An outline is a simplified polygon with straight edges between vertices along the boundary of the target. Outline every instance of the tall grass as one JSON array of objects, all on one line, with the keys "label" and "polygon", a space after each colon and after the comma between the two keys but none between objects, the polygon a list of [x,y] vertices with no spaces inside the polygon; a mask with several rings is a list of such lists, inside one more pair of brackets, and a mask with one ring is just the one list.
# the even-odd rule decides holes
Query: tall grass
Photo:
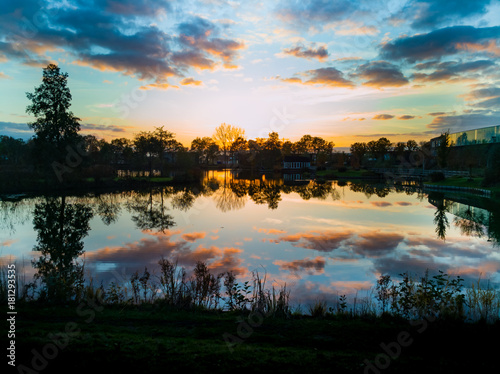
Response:
[{"label": "tall grass", "polygon": [[[76,302],[86,299],[99,300],[101,304],[125,306],[151,304],[185,310],[192,309],[250,312],[257,312],[269,317],[288,317],[299,314],[303,316],[302,308],[292,311],[290,300],[291,290],[285,285],[268,284],[267,273],[252,272],[250,281],[239,283],[234,272],[213,273],[207,264],[198,261],[190,273],[176,262],[163,258],[158,261],[159,269],[158,275],[147,269],[133,273],[127,281],[121,284],[112,281],[105,288],[102,284],[96,285],[92,277],[88,276],[85,286],[79,289],[74,298]],[[373,318],[383,315],[409,319],[421,318],[432,314],[439,318],[472,322],[481,321],[492,323],[500,321],[500,292],[492,287],[490,282],[480,278],[468,287],[464,287],[464,279],[440,272],[432,277],[427,272],[421,277],[407,273],[400,274],[400,280],[396,281],[388,275],[381,275],[374,287],[363,296],[357,293],[351,296],[338,294],[331,300],[326,299],[318,300],[307,308],[307,314],[313,317],[322,318],[335,316]],[[20,281],[20,271],[16,271],[16,302],[48,302],[37,297],[36,284]],[[8,274],[6,265],[0,265],[0,299],[6,302],[8,295]]]}]

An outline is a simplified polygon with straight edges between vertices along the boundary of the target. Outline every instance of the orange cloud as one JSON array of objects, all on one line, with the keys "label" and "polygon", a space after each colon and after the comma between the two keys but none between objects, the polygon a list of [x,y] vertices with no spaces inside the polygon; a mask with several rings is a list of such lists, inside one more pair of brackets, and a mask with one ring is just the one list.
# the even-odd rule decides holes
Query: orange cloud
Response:
[{"label": "orange cloud", "polygon": [[394,115],[386,114],[378,114],[373,117],[374,120],[389,120],[394,118],[395,117]]},{"label": "orange cloud", "polygon": [[166,90],[164,89],[174,88],[179,89],[179,87],[175,85],[172,85],[168,83],[153,83],[145,85],[144,85],[139,88],[139,89],[144,90],[157,89]]},{"label": "orange cloud", "polygon": [[196,241],[196,240],[205,238],[206,234],[205,232],[194,232],[192,233],[187,233],[182,235],[182,238],[187,241],[192,242]]},{"label": "orange cloud", "polygon": [[186,85],[190,85],[199,86],[203,84],[203,82],[190,77],[191,78],[185,78],[182,80],[181,80],[180,84],[185,86]]}]

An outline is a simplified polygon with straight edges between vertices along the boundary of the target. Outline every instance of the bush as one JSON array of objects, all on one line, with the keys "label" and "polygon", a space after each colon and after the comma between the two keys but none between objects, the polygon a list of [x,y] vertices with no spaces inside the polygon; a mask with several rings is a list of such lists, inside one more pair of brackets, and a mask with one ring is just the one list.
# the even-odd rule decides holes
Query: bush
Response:
[{"label": "bush", "polygon": [[441,172],[434,172],[429,175],[430,177],[431,182],[437,182],[445,180],[445,177],[443,173]]}]

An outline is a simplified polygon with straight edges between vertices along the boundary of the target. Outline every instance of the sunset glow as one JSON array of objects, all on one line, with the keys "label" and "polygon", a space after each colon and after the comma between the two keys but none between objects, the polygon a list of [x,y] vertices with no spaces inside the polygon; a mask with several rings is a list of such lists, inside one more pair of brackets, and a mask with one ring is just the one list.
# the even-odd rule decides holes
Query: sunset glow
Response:
[{"label": "sunset glow", "polygon": [[187,147],[196,136],[211,136],[215,128],[223,122],[243,128],[247,138],[265,137],[272,131],[294,142],[306,133],[333,141],[337,147],[347,147],[354,142],[386,137],[392,141],[427,140],[445,130],[452,132],[498,124],[500,117],[497,61],[500,54],[500,4],[496,1],[484,0],[467,2],[467,6],[442,0],[328,1],[323,0],[254,2],[214,0],[172,1],[133,0],[8,1],[2,6],[0,17],[0,91],[3,99],[0,104],[0,133],[26,139],[33,135],[25,124],[33,120],[25,112],[28,101],[25,95],[41,82],[42,68],[52,61],[69,74],[68,83],[73,97],[71,111],[81,119],[82,134],[92,134],[107,140],[120,137],[132,138],[138,132],[163,126]]}]

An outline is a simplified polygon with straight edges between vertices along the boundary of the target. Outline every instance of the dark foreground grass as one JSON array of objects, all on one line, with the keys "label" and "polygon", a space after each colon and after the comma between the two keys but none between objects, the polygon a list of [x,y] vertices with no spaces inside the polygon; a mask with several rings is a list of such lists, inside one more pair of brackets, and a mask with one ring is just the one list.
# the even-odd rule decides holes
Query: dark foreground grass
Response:
[{"label": "dark foreground grass", "polygon": [[[242,312],[200,311],[181,311],[159,305],[97,306],[83,303],[78,306],[46,306],[29,303],[17,306],[15,347],[17,368],[8,367],[5,355],[3,365],[15,373],[69,373],[77,371],[91,373],[223,373],[231,372],[278,373],[340,373],[345,372],[390,373],[487,372],[498,366],[498,348],[494,342],[500,331],[500,324],[487,324],[420,320],[411,324],[405,320],[385,316],[368,319],[333,316],[319,319],[306,316],[256,318]],[[394,344],[402,332],[406,333],[405,348]],[[387,353],[383,347],[384,343],[389,347]],[[367,362],[372,362],[375,366],[367,367]]]}]

